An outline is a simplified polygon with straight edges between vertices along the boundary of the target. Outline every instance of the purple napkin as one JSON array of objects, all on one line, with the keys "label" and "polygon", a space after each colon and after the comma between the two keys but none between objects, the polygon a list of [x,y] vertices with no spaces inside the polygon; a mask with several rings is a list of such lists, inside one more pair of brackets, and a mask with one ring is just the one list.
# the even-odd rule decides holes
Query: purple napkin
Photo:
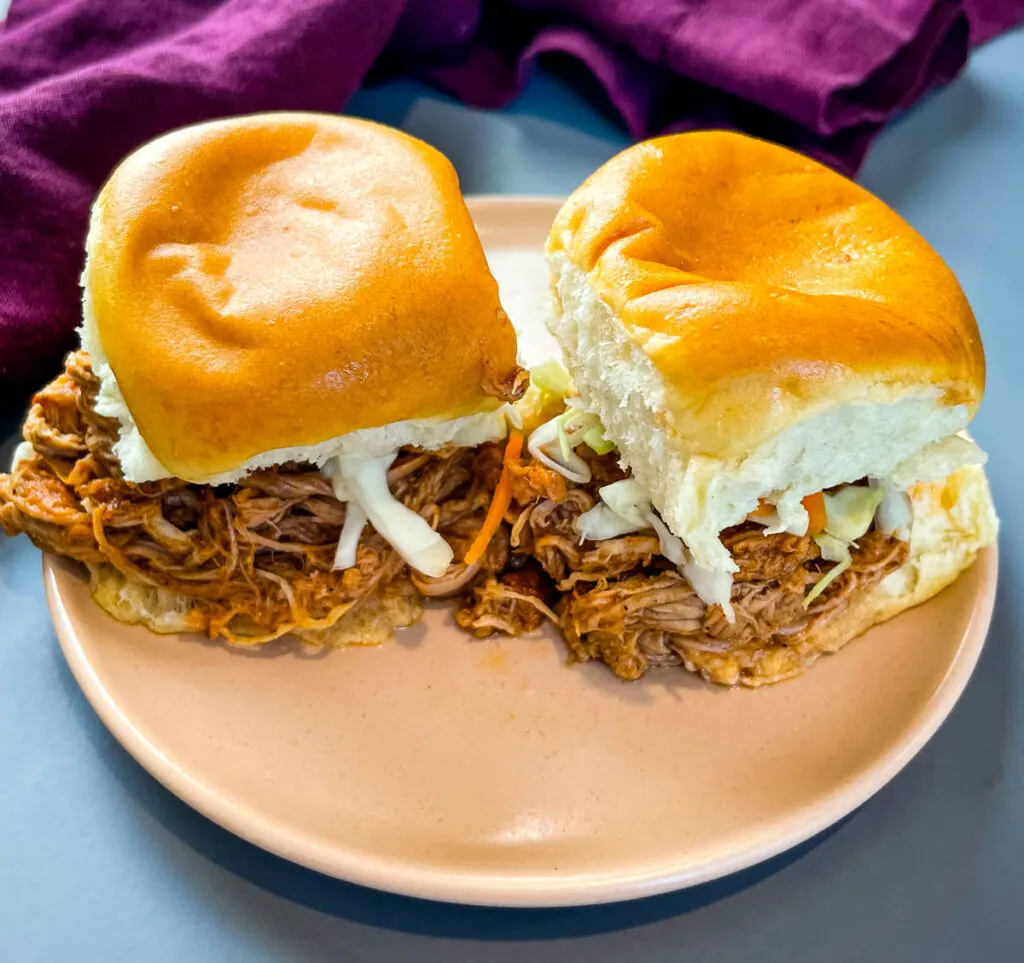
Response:
[{"label": "purple napkin", "polygon": [[541,54],[586,67],[634,137],[694,127],[736,127],[795,146],[848,172],[855,171],[878,127],[930,89],[953,78],[965,62],[969,48],[1024,20],[1024,0],[492,0],[217,0],[13,0],[6,26],[0,29],[0,400],[14,401],[53,374],[80,318],[77,285],[89,205],[103,180],[126,152],[163,131],[212,117],[269,109],[340,110],[373,67],[373,79],[407,73],[426,77],[468,103],[495,108],[513,99]]}]

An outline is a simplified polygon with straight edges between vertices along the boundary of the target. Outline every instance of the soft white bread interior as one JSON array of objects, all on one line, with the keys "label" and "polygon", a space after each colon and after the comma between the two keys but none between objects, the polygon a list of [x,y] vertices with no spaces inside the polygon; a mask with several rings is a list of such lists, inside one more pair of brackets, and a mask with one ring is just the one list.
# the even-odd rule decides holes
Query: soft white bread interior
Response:
[{"label": "soft white bread interior", "polygon": [[925,601],[950,584],[973,563],[979,551],[995,544],[999,526],[985,473],[979,465],[968,465],[935,482],[917,483],[910,488],[914,517],[910,547],[910,559],[906,566],[883,581],[874,595],[871,624],[875,624],[909,607]]},{"label": "soft white bread interior", "polygon": [[868,476],[911,482],[942,477],[964,464],[983,462],[984,456],[961,432],[975,413],[984,389],[984,357],[974,316],[953,274],[922,237],[885,204],[849,180],[785,148],[731,133],[701,132],[657,139],[629,148],[598,170],[566,201],[552,227],[546,247],[554,297],[550,323],[585,407],[599,415],[627,467],[648,490],[669,527],[686,542],[698,564],[721,572],[735,569],[717,534],[746,517],[764,498],[777,505],[782,528],[806,530],[803,496]]}]

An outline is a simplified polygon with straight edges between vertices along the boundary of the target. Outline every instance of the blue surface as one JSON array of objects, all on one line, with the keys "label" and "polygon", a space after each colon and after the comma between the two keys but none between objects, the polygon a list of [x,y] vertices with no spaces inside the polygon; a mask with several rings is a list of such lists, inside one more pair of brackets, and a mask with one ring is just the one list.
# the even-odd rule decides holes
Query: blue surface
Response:
[{"label": "blue surface", "polygon": [[[920,228],[958,272],[979,316],[990,363],[988,395],[974,433],[991,454],[991,481],[1003,519],[1001,584],[995,623],[978,671],[955,712],[926,749],[887,789],[825,836],[758,868],[690,891],[623,905],[563,911],[478,911],[387,896],[324,878],[259,851],[212,825],[161,788],[122,751],[94,716],[65,667],[45,608],[37,553],[22,539],[0,541],[0,961],[293,961],[304,960],[511,961],[641,960],[736,961],[1004,961],[1024,959],[1024,668],[1021,643],[1024,518],[1019,490],[1024,473],[1024,308],[1024,34],[1017,33],[981,51],[964,77],[891,129],[876,146],[861,179]],[[491,115],[465,109],[407,83],[358,96],[353,110],[404,127],[438,146],[456,161],[466,192],[566,193],[625,142],[620,132],[550,79],[537,79],[513,108]]]}]

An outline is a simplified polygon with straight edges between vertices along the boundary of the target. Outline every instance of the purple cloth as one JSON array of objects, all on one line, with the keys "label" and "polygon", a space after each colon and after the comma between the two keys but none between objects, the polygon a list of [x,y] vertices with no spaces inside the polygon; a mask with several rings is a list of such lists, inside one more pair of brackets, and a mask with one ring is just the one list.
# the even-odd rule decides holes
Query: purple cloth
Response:
[{"label": "purple cloth", "polygon": [[959,72],[971,47],[1024,20],[1024,0],[501,0],[221,0],[13,0],[6,27],[0,28],[0,399],[13,400],[51,375],[71,342],[79,317],[78,284],[89,205],[103,180],[126,152],[163,131],[206,118],[269,109],[340,110],[372,69],[374,79],[405,73],[426,77],[472,105],[497,108],[514,98],[540,55],[558,55],[563,65],[579,64],[593,77],[634,137],[694,127],[737,127],[796,147],[850,173],[856,170],[874,133],[887,119]]}]

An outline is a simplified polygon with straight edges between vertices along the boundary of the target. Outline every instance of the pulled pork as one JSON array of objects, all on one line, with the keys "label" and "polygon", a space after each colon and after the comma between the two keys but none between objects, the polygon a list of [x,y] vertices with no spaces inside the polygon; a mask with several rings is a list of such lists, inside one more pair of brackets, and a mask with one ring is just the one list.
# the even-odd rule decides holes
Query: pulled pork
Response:
[{"label": "pulled pork", "polygon": [[[262,642],[293,631],[312,641],[346,615],[388,598],[461,597],[456,623],[475,636],[530,633],[547,620],[559,625],[576,660],[603,659],[620,678],[637,679],[653,666],[683,666],[717,683],[759,685],[800,673],[823,649],[821,630],[909,557],[907,544],[872,530],[857,542],[852,566],[805,609],[806,592],[829,568],[811,537],[766,534],[761,526],[748,522],[722,533],[738,567],[731,596],[736,619],[729,623],[719,605],[707,606],[660,552],[656,535],[644,532],[598,542],[579,541],[574,520],[595,505],[598,488],[625,476],[613,455],[588,457],[594,480],[580,487],[528,457],[509,464],[512,504],[482,558],[471,566],[457,561],[441,579],[412,574],[395,551],[368,526],[361,536],[354,568],[338,572],[331,568],[346,509],[319,470],[298,463],[255,472],[236,484],[212,487],[171,479],[135,485],[123,479],[113,451],[119,424],[94,412],[99,383],[83,351],[68,356],[63,374],[36,395],[23,431],[29,449],[8,475],[0,475],[0,525],[9,534],[24,532],[41,548],[117,574],[124,582],[185,600],[186,628],[237,643]],[[502,446],[491,444],[476,449],[402,450],[388,474],[392,493],[444,535],[460,560],[479,533],[502,471]]]},{"label": "pulled pork", "polygon": [[[819,630],[850,607],[851,602],[908,561],[907,544],[872,530],[857,542],[852,565],[805,610],[803,598],[828,569],[813,538],[786,534],[766,535],[762,526],[749,522],[723,532],[723,541],[738,565],[731,598],[736,618],[730,624],[720,606],[706,606],[678,571],[660,555],[656,535],[641,533],[597,542],[581,541],[572,524],[578,516],[595,505],[597,488],[623,476],[613,455],[588,458],[595,478],[586,486],[570,487],[559,474],[531,461],[514,469],[510,544],[515,552],[525,553],[541,567],[561,596],[552,619],[559,624],[576,660],[602,659],[623,679],[637,679],[652,667],[682,665],[717,683],[759,685],[798,674],[820,654]],[[466,597],[458,623],[479,636],[495,630],[517,635],[536,626],[539,607],[522,599],[523,592],[507,590],[501,573]]]},{"label": "pulled pork", "polygon": [[[35,396],[23,433],[32,450],[0,482],[0,524],[9,535],[24,531],[40,548],[95,566],[113,566],[128,582],[165,590],[188,599],[188,628],[237,643],[263,642],[291,631],[327,629],[356,606],[378,593],[415,593],[405,562],[368,526],[358,546],[356,566],[341,572],[331,568],[346,508],[335,498],[330,483],[311,466],[293,465],[253,473],[237,484],[213,487],[169,479],[135,485],[122,479],[114,451],[118,422],[97,415],[94,407],[99,384],[84,351],[68,355],[63,374]],[[456,550],[469,545],[480,527],[501,469],[501,450],[491,444],[476,450],[450,447],[436,452],[402,451],[388,474],[394,495],[440,530]],[[482,579],[504,566],[508,545],[496,538],[472,575]],[[422,579],[424,594],[435,594],[429,580]]]}]

